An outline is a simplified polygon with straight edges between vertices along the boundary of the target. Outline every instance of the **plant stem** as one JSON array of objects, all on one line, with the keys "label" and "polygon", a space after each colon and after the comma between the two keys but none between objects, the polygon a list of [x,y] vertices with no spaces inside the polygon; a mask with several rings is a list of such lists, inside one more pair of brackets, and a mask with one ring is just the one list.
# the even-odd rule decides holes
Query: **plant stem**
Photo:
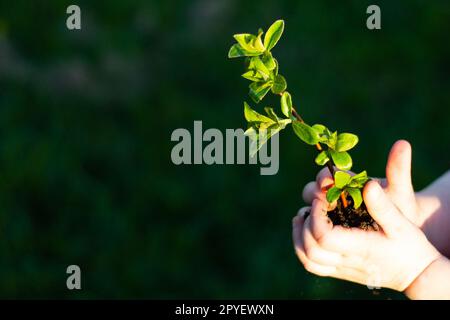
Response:
[{"label": "plant stem", "polygon": [[296,117],[299,122],[304,123],[306,122],[301,118],[301,117],[296,111],[293,107],[292,109],[292,114]]},{"label": "plant stem", "polygon": [[346,199],[345,191],[343,191],[340,195],[341,200],[344,207],[345,209],[348,205],[348,203]]},{"label": "plant stem", "polygon": [[[332,159],[330,158],[328,162],[326,164],[329,171],[334,182],[334,176],[335,172],[334,167],[334,163]],[[306,123],[305,122],[302,117],[298,114],[294,107],[292,107],[292,113],[299,122],[304,123]],[[343,191],[340,196],[341,198],[342,203],[345,209],[348,205],[348,203],[345,196],[344,192]],[[319,152],[323,150],[323,149],[320,143],[315,144],[316,148]],[[279,94],[282,95],[282,94],[283,93]]]},{"label": "plant stem", "polygon": [[[329,171],[333,180],[334,180],[334,173],[335,173],[333,160],[331,158],[326,164]],[[302,118],[293,107],[292,109],[292,113],[296,118],[299,122],[304,123],[306,122],[302,119]],[[316,148],[318,151],[322,151],[323,149],[320,143],[318,143],[316,144]]]}]

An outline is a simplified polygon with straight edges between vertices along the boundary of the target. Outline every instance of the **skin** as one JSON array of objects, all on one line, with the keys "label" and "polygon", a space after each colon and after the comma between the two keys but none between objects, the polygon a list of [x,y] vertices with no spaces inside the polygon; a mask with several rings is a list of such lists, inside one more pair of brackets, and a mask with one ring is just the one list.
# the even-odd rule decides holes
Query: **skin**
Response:
[{"label": "skin", "polygon": [[[333,181],[325,168],[318,175],[316,181],[308,183],[303,190],[303,199],[312,206],[302,208],[293,220],[293,237],[295,249],[298,257],[308,271],[321,276],[328,276],[368,285],[375,281],[375,285],[405,292],[407,296],[413,299],[450,299],[450,263],[447,258],[450,254],[450,170],[423,191],[415,193],[411,181],[411,146],[407,141],[401,140],[395,143],[389,155],[386,168],[386,179],[376,179],[366,184],[363,195],[368,211],[381,228],[381,231],[365,231],[354,228],[350,229],[332,225],[326,214],[335,204],[328,204],[325,198],[325,190]],[[304,220],[305,212],[310,212],[308,218]]]}]

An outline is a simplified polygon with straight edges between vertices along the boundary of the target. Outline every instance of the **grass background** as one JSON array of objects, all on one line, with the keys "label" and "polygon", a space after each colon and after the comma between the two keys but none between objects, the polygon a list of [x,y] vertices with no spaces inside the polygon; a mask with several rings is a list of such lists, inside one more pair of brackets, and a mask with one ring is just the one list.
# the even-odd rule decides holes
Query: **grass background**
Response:
[{"label": "grass background", "polygon": [[[172,130],[181,127],[193,130],[193,120],[203,120],[203,128],[245,128],[242,103],[247,98],[247,82],[239,76],[244,69],[241,62],[228,60],[226,54],[233,41],[231,34],[266,28],[279,17],[286,20],[286,30],[274,53],[280,63],[280,73],[285,75],[296,105],[306,119],[360,135],[360,143],[353,153],[355,170],[367,169],[372,176],[383,176],[387,152],[394,141],[402,137],[412,142],[414,183],[420,190],[448,168],[450,86],[449,1],[273,1],[203,0],[181,1],[76,1],[82,11],[82,31],[68,31],[65,26],[67,1],[27,1],[0,2],[0,298],[339,298],[397,299],[403,296],[387,290],[374,293],[365,287],[313,276],[305,272],[295,257],[291,242],[291,218],[303,204],[300,195],[303,186],[315,177],[314,150],[304,147],[289,129],[280,136],[280,170],[276,176],[259,176],[259,167],[250,165],[174,166],[170,160]],[[66,290],[66,267],[72,263],[81,266],[83,291],[73,292]],[[378,4],[382,12],[382,31],[369,31],[365,26],[367,5]],[[277,107],[275,99],[266,101]]]}]

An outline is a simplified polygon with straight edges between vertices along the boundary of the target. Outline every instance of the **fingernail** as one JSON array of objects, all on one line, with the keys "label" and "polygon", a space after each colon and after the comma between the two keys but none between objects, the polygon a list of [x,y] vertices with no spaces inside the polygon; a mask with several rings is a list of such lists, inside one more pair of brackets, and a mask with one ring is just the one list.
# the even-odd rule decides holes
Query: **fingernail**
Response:
[{"label": "fingernail", "polygon": [[369,195],[375,199],[379,196],[381,191],[381,187],[378,181],[373,180],[368,183],[370,183],[369,188]]}]

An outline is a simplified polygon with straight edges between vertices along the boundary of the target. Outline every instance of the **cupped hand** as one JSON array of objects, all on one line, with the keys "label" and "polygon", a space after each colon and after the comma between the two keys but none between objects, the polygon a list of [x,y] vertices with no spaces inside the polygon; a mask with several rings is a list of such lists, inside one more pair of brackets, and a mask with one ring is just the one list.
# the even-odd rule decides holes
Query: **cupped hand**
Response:
[{"label": "cupped hand", "polygon": [[[308,271],[321,276],[328,276],[363,284],[389,288],[403,292],[420,274],[428,266],[441,255],[427,239],[423,232],[403,214],[403,209],[411,209],[407,207],[400,208],[393,201],[390,194],[384,190],[377,181],[370,181],[365,186],[363,195],[368,211],[382,229],[378,231],[364,231],[360,229],[334,226],[327,216],[328,204],[324,198],[324,192],[319,192],[311,207],[302,208],[297,216],[293,220],[293,240],[297,256]],[[304,215],[307,211],[311,211],[309,217],[305,220]]]},{"label": "cupped hand", "polygon": [[[448,214],[443,214],[443,208],[442,201],[436,194],[436,190],[440,187],[432,188],[428,188],[420,192],[414,192],[411,176],[411,168],[412,150],[410,144],[404,140],[399,140],[392,147],[388,157],[386,168],[386,179],[373,179],[380,183],[389,199],[401,212],[407,219],[422,230],[436,248],[446,255],[450,257],[450,247],[448,243],[450,228],[450,223],[448,218]],[[302,195],[305,202],[310,205],[315,198],[325,200],[325,190],[334,183],[327,168],[323,168],[318,174],[315,181],[310,182],[304,187]],[[334,208],[335,204],[331,204],[329,209]]]}]

